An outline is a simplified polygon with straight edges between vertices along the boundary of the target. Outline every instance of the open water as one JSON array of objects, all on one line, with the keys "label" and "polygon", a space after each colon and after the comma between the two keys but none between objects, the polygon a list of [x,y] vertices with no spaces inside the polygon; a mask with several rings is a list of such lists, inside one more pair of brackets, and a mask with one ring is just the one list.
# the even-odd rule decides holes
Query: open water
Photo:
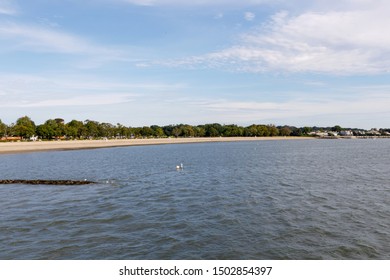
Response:
[{"label": "open water", "polygon": [[[127,147],[103,149],[6,155],[0,155],[0,179],[88,179],[99,183],[85,186],[0,185],[0,259],[390,259],[390,140],[358,140],[268,141]],[[181,162],[184,166],[184,170],[175,170]]]}]

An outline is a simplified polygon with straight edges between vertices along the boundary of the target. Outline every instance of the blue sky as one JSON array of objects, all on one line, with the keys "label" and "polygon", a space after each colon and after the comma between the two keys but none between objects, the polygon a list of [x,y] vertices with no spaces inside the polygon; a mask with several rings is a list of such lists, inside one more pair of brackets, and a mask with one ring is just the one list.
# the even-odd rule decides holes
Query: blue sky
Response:
[{"label": "blue sky", "polygon": [[186,123],[194,125],[215,122],[230,124],[249,125],[253,123],[304,126],[332,126],[338,124],[345,127],[371,128],[376,127],[390,127],[390,37],[387,30],[390,25],[390,2],[383,0],[322,0],[318,1],[300,0],[194,0],[190,1],[168,0],[0,0],[0,119],[8,124],[27,114],[38,124],[48,119],[60,117],[66,121],[91,119],[101,122],[119,123],[130,126],[159,125]]}]

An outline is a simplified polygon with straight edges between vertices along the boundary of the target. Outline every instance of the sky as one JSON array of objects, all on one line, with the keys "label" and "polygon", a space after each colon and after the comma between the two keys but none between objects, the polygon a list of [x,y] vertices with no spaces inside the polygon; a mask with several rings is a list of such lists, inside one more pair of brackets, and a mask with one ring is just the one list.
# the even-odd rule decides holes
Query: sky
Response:
[{"label": "sky", "polygon": [[213,123],[246,125],[265,124],[304,126],[334,126],[367,128],[390,128],[390,38],[388,31],[390,24],[390,1],[380,0],[239,0],[187,0],[0,0],[0,120],[9,124],[26,115],[39,124],[54,118],[98,121],[129,126],[167,125],[184,123],[194,125]]}]

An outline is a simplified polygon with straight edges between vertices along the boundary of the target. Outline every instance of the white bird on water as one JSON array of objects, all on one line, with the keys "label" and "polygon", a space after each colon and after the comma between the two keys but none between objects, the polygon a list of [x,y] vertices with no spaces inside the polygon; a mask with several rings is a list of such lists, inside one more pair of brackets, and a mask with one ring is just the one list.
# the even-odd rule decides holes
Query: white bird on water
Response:
[{"label": "white bird on water", "polygon": [[182,162],[181,164],[176,166],[177,171],[178,170],[182,170],[184,167]]}]

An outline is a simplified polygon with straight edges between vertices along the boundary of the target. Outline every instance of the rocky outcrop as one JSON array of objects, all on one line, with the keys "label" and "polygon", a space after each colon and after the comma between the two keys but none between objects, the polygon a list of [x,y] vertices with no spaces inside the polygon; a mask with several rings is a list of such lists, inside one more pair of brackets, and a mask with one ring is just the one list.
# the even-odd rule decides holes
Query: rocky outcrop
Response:
[{"label": "rocky outcrop", "polygon": [[0,184],[21,184],[40,185],[79,185],[94,184],[95,182],[85,180],[81,181],[77,180],[0,180]]}]

